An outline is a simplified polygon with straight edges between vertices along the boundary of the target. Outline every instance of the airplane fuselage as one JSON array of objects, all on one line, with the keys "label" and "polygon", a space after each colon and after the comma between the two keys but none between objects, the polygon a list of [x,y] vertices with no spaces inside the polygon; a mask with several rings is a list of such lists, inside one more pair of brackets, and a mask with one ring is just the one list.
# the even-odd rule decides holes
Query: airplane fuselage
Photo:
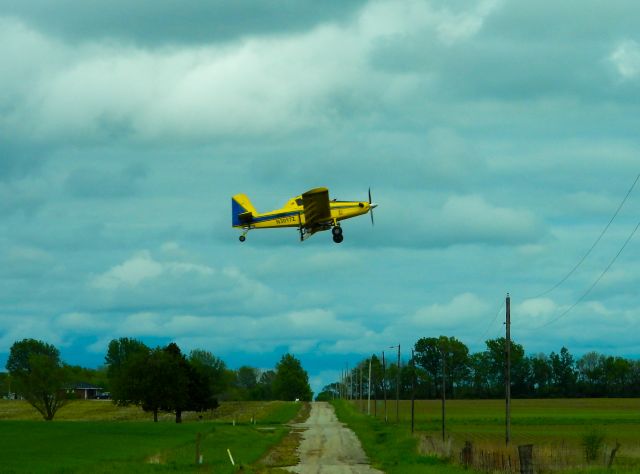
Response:
[{"label": "airplane fuselage", "polygon": [[[290,227],[304,227],[306,224],[304,209],[301,203],[301,196],[289,201],[283,208],[264,213],[261,213],[251,217],[251,220],[241,225],[233,226],[240,228],[267,228]],[[367,202],[349,201],[330,201],[331,222],[336,222],[368,213],[371,205]],[[330,225],[325,229],[320,230],[326,230],[330,228]]]}]

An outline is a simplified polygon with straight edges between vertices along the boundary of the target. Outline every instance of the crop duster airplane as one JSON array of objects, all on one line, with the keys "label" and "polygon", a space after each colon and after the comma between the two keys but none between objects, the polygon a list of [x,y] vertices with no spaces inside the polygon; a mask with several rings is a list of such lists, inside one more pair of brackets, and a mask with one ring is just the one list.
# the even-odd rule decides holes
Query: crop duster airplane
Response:
[{"label": "crop duster airplane", "polygon": [[289,200],[283,208],[264,213],[258,213],[245,194],[234,195],[232,199],[232,227],[243,229],[243,234],[238,238],[243,243],[246,239],[246,235],[251,229],[289,227],[297,227],[300,233],[300,240],[302,241],[319,231],[323,231],[331,229],[334,242],[339,243],[343,241],[343,235],[340,221],[368,213],[371,213],[371,220],[373,225],[373,209],[378,205],[371,202],[371,190],[369,189],[369,202],[353,201],[339,201],[329,199],[329,192],[327,188],[315,188]]}]

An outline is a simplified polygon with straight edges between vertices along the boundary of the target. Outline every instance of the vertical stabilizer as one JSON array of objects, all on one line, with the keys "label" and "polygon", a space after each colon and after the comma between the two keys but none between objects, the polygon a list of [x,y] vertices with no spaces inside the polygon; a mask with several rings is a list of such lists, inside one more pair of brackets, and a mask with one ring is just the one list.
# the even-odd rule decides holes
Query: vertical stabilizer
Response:
[{"label": "vertical stabilizer", "polygon": [[242,226],[249,225],[254,215],[257,215],[257,212],[251,203],[248,197],[244,194],[237,194],[232,197],[232,226]]}]

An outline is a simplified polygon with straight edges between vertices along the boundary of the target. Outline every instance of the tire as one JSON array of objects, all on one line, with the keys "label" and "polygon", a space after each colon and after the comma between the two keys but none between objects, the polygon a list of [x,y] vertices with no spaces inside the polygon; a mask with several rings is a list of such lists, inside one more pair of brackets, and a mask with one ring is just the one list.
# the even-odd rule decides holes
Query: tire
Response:
[{"label": "tire", "polygon": [[333,241],[336,243],[340,243],[342,242],[344,238],[342,234],[338,234],[333,236]]},{"label": "tire", "polygon": [[332,227],[332,233],[334,236],[338,235],[342,235],[342,229],[340,226],[336,225],[337,226]]},{"label": "tire", "polygon": [[242,234],[239,238],[240,243],[241,242],[244,242],[246,239],[247,238],[243,235]]}]

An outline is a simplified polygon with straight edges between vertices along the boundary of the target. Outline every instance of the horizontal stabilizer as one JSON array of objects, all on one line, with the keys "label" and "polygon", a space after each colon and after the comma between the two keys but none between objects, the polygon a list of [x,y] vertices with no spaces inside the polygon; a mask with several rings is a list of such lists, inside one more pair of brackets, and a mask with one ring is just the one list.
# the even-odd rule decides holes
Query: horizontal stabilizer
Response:
[{"label": "horizontal stabilizer", "polygon": [[252,213],[250,212],[245,212],[238,215],[238,219],[241,224],[245,224],[251,222],[252,218]]}]

